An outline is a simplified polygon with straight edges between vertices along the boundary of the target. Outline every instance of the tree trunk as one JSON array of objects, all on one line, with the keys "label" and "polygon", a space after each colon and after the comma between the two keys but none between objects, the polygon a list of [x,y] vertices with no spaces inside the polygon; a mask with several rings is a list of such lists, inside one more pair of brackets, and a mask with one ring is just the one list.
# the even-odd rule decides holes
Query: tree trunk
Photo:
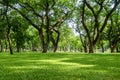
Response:
[{"label": "tree trunk", "polygon": [[116,45],[114,44],[115,45],[112,44],[110,45],[111,53],[114,53],[115,51]]},{"label": "tree trunk", "polygon": [[56,52],[58,47],[58,44],[55,44],[54,47],[54,52]]},{"label": "tree trunk", "polygon": [[119,48],[117,46],[116,50],[117,54],[119,52]]},{"label": "tree trunk", "polygon": [[17,44],[17,52],[20,52],[20,48]]},{"label": "tree trunk", "polygon": [[89,51],[89,53],[94,53],[93,47],[92,49],[90,46]]},{"label": "tree trunk", "polygon": [[117,44],[120,40],[119,36],[116,36],[112,42],[108,41],[110,42],[111,53],[113,53],[114,52],[117,45]]},{"label": "tree trunk", "polygon": [[115,45],[111,45],[110,47],[111,51],[111,53],[114,53],[115,49]]},{"label": "tree trunk", "polygon": [[0,52],[3,52],[3,43],[1,39],[0,42]]},{"label": "tree trunk", "polygon": [[116,50],[117,53],[119,53],[120,51],[119,47],[117,47]]},{"label": "tree trunk", "polygon": [[8,8],[8,3],[10,2],[6,1],[5,5],[6,3],[6,7],[5,16],[8,29],[7,30],[7,38],[9,46],[10,54],[13,54],[12,45],[10,37],[10,33],[11,27],[9,19],[7,14],[8,10],[9,6]]},{"label": "tree trunk", "polygon": [[10,54],[12,55],[13,54],[12,45],[10,37],[10,28],[12,27],[8,26],[7,38],[9,46]]},{"label": "tree trunk", "polygon": [[39,35],[41,43],[42,49],[42,53],[47,53],[48,50],[48,46],[49,42],[48,40],[45,44],[43,32],[42,27],[39,31]]},{"label": "tree trunk", "polygon": [[9,45],[10,54],[13,54],[12,46],[10,37],[10,31],[8,31],[9,33],[7,33],[7,37]]},{"label": "tree trunk", "polygon": [[16,42],[17,52],[20,52],[20,47],[18,43],[19,42]]},{"label": "tree trunk", "polygon": [[5,44],[4,42],[5,46],[5,52],[7,52],[8,47],[7,40],[6,38],[5,40]]},{"label": "tree trunk", "polygon": [[94,45],[93,47],[92,43],[90,43],[89,48],[89,53],[94,53]]},{"label": "tree trunk", "polygon": [[104,53],[104,49],[103,44],[101,44],[101,48],[103,53]]},{"label": "tree trunk", "polygon": [[87,46],[84,46],[84,52],[87,53],[88,51],[88,50]]},{"label": "tree trunk", "polygon": [[20,49],[17,45],[17,52],[20,52]]},{"label": "tree trunk", "polygon": [[10,33],[11,25],[9,24],[9,20],[7,14],[6,15],[6,20],[8,28],[7,34],[7,38],[9,46],[10,54],[13,54],[12,45],[10,37]]},{"label": "tree trunk", "polygon": [[[83,46],[84,50],[85,53],[87,53],[88,52],[88,48],[86,44],[87,43],[86,40],[84,40],[84,42],[83,43],[82,36],[80,35],[80,39],[82,43],[82,46]],[[85,38],[85,39],[87,39]]]},{"label": "tree trunk", "polygon": [[[58,43],[60,38],[60,32],[59,31],[54,29],[54,30],[57,34],[57,39],[56,40],[52,37],[54,36],[51,36],[51,40],[53,44],[54,48],[54,52],[56,52],[58,47]],[[52,34],[51,33],[51,35],[52,35]]]},{"label": "tree trunk", "polygon": [[48,49],[48,45],[43,45],[42,53],[47,53]]},{"label": "tree trunk", "polygon": [[105,50],[104,49],[103,44],[101,47],[102,49],[103,54]]}]

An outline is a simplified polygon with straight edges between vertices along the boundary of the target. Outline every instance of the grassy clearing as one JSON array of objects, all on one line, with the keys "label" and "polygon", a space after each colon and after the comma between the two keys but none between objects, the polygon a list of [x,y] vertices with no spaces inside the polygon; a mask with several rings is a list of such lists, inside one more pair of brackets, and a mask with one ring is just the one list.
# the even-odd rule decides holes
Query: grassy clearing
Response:
[{"label": "grassy clearing", "polygon": [[119,80],[120,78],[120,55],[118,54],[59,54],[47,54],[33,53],[29,53],[27,54],[23,53],[21,54],[16,54],[12,55],[6,54],[0,54],[0,80]]}]

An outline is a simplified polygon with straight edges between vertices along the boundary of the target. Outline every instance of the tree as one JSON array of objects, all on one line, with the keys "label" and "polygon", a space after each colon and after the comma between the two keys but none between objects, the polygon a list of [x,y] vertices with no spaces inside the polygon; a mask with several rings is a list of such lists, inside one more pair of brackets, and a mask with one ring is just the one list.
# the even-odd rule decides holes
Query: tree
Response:
[{"label": "tree", "polygon": [[[15,12],[11,12],[10,16],[12,17],[12,21],[11,22],[15,24],[11,24],[13,33],[12,36],[14,37],[11,37],[15,39],[14,40],[16,44],[17,52],[20,52],[20,49],[24,46],[26,39],[26,31],[28,27],[28,25],[26,21],[18,14]],[[15,15],[15,16],[14,17],[14,15]]]},{"label": "tree", "polygon": [[31,27],[31,24],[28,29],[27,27],[26,34],[26,41],[25,45],[27,46],[25,46],[29,51],[29,47],[32,51],[37,51],[38,49],[39,47],[41,51],[41,48],[39,40],[39,35],[37,34],[39,34],[37,30],[35,28]]},{"label": "tree", "polygon": [[[73,15],[73,17],[70,21],[71,24],[72,22],[72,25],[70,25],[74,28],[72,29],[76,29],[75,30],[79,35],[80,40],[82,44],[82,46],[84,50],[85,53],[89,52],[88,51],[88,47],[87,43],[88,45],[88,40],[87,35],[81,23],[81,11],[82,12],[80,8],[82,7],[78,8],[80,7],[76,7],[75,11]],[[79,13],[80,15],[78,15]],[[78,10],[79,10],[79,11],[78,12]]]},{"label": "tree", "polygon": [[[94,0],[90,2],[86,0],[83,0],[82,9],[82,23],[87,35],[89,43],[89,53],[93,53],[94,52],[94,48],[97,43],[100,39],[101,35],[103,32],[107,24],[109,18],[116,9],[120,2],[120,0],[113,0],[109,1],[109,0],[108,1],[98,0]],[[95,23],[91,26],[92,25],[88,25],[86,24],[90,21],[89,20],[91,21],[92,19],[94,22]],[[109,11],[104,12],[106,11],[103,9],[107,9]],[[88,12],[85,11],[88,10],[90,11],[89,15]],[[102,22],[101,24],[101,20],[102,18]]]},{"label": "tree", "polygon": [[6,39],[6,30],[7,30],[6,26],[2,26],[5,25],[6,25],[5,22],[6,21],[1,18],[0,21],[0,52],[3,52],[4,46],[4,42]]},{"label": "tree", "polygon": [[110,18],[110,24],[108,25],[109,27],[107,31],[107,39],[109,42],[109,44],[111,51],[112,54],[114,52],[116,47],[117,47],[117,44],[120,40],[120,24],[119,17],[120,19],[119,14],[120,13],[119,10],[118,8]]},{"label": "tree", "polygon": [[2,1],[5,3],[5,6],[1,6],[3,7],[3,12],[2,10],[3,14],[3,15],[5,19],[7,27],[7,38],[9,46],[10,54],[13,54],[12,45],[10,35],[11,26],[10,22],[9,13],[7,12],[10,12],[9,8],[8,4],[9,6],[9,1],[5,0]]},{"label": "tree", "polygon": [[[49,0],[42,1],[44,0],[35,1],[33,0],[29,1],[25,0],[23,1],[17,1],[16,5],[17,4],[18,6],[17,7],[13,5],[9,4],[9,6],[15,10],[23,16],[32,26],[38,30],[39,34],[42,47],[43,51],[42,49],[42,52],[45,53],[47,52],[50,40],[52,40],[52,41],[54,45],[55,42],[55,47],[56,45],[57,47],[59,36],[59,32],[60,31],[56,30],[58,26],[60,26],[66,18],[68,16],[69,12],[70,9],[68,7],[67,10],[65,6],[63,7],[60,5],[59,7],[58,4],[64,3],[62,2],[66,2],[62,0],[59,1]],[[58,36],[56,41],[57,42],[53,41],[53,38],[50,38],[50,35],[54,32],[58,34]],[[59,11],[59,14],[56,15],[56,10],[57,12],[58,13]],[[55,50],[56,52],[56,47],[55,48],[54,52]],[[66,3],[69,1],[67,0],[66,1],[67,1]],[[34,21],[33,19],[34,17]],[[18,7],[19,6],[21,7]],[[58,17],[55,17],[56,16]]]}]

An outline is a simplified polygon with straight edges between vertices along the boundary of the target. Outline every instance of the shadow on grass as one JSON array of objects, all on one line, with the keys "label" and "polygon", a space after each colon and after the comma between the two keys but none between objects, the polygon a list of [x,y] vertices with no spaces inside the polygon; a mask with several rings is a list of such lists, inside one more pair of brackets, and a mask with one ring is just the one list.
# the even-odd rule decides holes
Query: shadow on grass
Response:
[{"label": "shadow on grass", "polygon": [[[9,63],[7,60],[6,62],[4,57],[0,60],[1,62],[0,71],[0,80],[119,80],[120,78],[120,63],[119,65],[120,58],[119,60],[120,55],[98,55],[100,54],[94,55],[95,54],[91,55],[82,54],[78,55],[76,54],[74,55],[70,54],[64,55],[59,54],[55,56],[54,54],[49,54],[51,55],[33,55],[19,56],[12,56],[12,60],[11,58],[6,59],[11,61]],[[4,61],[1,61],[2,59]]]}]

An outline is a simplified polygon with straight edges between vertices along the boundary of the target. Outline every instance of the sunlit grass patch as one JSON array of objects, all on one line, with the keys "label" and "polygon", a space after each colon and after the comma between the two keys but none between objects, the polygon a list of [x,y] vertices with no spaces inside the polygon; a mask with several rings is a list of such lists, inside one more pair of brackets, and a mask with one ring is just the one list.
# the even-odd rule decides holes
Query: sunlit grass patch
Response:
[{"label": "sunlit grass patch", "polygon": [[119,80],[120,78],[120,65],[119,63],[120,59],[120,55],[118,54],[112,55],[114,54],[71,54],[60,54],[62,53],[55,54],[49,53],[51,54],[30,53],[24,54],[26,53],[20,53],[22,54],[17,54],[10,56],[12,55],[6,54],[0,54],[0,80]]}]

